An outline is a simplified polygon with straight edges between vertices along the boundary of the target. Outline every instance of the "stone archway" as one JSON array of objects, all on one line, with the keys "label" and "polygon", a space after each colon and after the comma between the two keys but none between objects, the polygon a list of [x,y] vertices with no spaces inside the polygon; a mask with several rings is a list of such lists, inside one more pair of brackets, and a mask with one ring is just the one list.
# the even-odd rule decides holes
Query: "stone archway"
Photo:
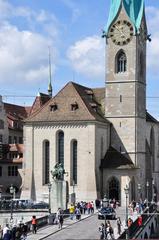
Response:
[{"label": "stone archway", "polygon": [[108,193],[109,199],[114,199],[120,201],[120,185],[119,180],[115,177],[111,177],[108,182]]}]

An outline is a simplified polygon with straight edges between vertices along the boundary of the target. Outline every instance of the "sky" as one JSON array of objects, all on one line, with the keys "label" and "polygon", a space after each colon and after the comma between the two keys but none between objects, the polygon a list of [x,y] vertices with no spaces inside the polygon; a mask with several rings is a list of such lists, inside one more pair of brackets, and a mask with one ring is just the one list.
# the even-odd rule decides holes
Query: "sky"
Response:
[{"label": "sky", "polygon": [[[55,95],[67,82],[74,81],[82,85],[90,87],[105,87],[105,40],[101,38],[102,30],[106,24],[109,12],[110,0],[0,0],[0,93],[3,97],[3,101],[26,106],[32,104],[34,97],[40,92],[47,93],[47,89],[49,80],[48,53],[50,48],[51,57],[53,94]],[[159,0],[145,0],[148,29],[152,36],[152,42],[147,44],[147,110],[159,118],[159,26]]]}]

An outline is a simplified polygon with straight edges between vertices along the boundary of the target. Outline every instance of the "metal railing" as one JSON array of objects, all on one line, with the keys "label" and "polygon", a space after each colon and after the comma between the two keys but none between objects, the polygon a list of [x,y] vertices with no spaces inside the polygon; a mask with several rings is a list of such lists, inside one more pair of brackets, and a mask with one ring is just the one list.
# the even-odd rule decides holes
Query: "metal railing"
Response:
[{"label": "metal railing", "polygon": [[[138,224],[138,218],[136,219],[128,229],[128,238],[130,239],[134,238],[134,237],[140,229],[143,230],[143,227],[147,220],[152,218],[155,215],[153,214],[156,210],[156,208],[154,204],[152,205],[150,205],[149,208],[146,208],[143,213],[142,215],[141,213],[142,219],[142,224],[140,227]],[[126,239],[126,231],[124,231],[120,236],[118,239]]]}]

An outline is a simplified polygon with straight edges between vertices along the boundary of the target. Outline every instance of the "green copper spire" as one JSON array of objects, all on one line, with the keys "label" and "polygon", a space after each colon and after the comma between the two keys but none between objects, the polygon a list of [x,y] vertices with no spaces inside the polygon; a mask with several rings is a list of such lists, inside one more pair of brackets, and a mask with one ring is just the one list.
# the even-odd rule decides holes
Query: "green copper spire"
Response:
[{"label": "green copper spire", "polygon": [[109,15],[107,24],[104,30],[104,31],[107,36],[108,31],[110,26],[117,16],[120,10],[121,4],[123,4],[123,8],[124,7],[127,14],[130,19],[131,23],[134,25],[136,32],[139,32],[139,30],[141,23],[144,12],[144,0],[111,0],[111,3]]},{"label": "green copper spire", "polygon": [[49,79],[48,92],[49,96],[52,97],[52,86],[51,79],[52,81],[51,70],[51,60],[50,47],[49,48]]}]

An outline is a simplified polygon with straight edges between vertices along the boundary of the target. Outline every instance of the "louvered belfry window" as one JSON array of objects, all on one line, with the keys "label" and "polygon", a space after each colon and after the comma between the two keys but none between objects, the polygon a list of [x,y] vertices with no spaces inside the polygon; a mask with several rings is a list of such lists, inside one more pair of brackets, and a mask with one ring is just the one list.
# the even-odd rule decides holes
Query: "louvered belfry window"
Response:
[{"label": "louvered belfry window", "polygon": [[127,60],[126,55],[124,51],[120,51],[117,55],[116,60],[116,73],[123,73],[127,71]]}]

